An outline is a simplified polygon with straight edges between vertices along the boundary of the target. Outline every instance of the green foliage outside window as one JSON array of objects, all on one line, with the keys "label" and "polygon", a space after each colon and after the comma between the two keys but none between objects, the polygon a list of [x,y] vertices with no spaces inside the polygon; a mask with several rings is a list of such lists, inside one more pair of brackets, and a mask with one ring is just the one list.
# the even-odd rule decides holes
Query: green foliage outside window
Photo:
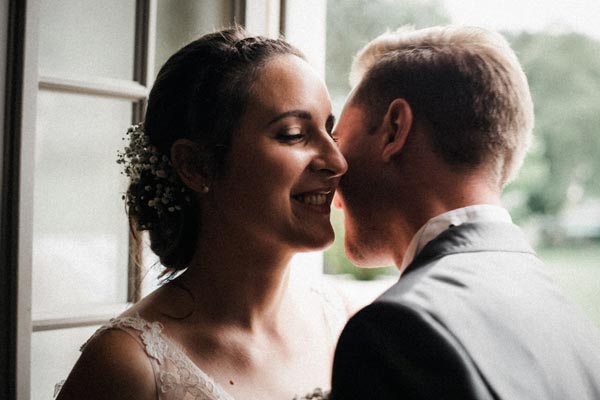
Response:
[{"label": "green foliage outside window", "polygon": [[521,62],[528,77],[535,105],[535,142],[519,178],[508,189],[523,192],[525,201],[519,213],[523,219],[536,215],[557,215],[570,202],[575,202],[585,196],[600,197],[600,176],[594,171],[600,171],[600,76],[600,42],[586,36],[573,33],[557,35],[549,33],[507,35]]}]

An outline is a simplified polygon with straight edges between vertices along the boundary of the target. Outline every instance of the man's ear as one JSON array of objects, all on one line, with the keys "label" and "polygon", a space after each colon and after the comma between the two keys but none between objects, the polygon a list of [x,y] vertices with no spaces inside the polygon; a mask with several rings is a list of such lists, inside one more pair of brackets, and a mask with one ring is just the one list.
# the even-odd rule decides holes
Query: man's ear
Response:
[{"label": "man's ear", "polygon": [[194,191],[201,193],[206,193],[208,187],[209,181],[207,172],[203,166],[201,151],[198,144],[188,139],[178,139],[172,144],[170,152],[172,165],[180,177],[184,184]]},{"label": "man's ear", "polygon": [[391,102],[385,115],[383,121],[383,132],[385,136],[386,143],[384,145],[382,154],[384,161],[390,161],[402,151],[413,125],[413,115],[412,110],[408,102],[400,97]]}]

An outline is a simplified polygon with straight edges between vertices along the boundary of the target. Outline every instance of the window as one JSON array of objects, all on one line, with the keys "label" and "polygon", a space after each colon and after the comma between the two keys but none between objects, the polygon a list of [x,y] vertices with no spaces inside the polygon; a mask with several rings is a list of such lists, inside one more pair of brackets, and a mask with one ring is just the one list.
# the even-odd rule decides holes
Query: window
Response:
[{"label": "window", "polygon": [[125,191],[127,183],[113,159],[122,142],[119,133],[140,115],[146,93],[147,50],[142,45],[148,38],[148,31],[137,35],[135,31],[148,24],[148,10],[138,9],[134,0],[105,2],[44,0],[39,2],[39,31],[38,54],[39,80],[33,170],[33,213],[32,280],[31,397],[35,399],[47,396],[55,384],[63,378],[78,355],[73,343],[83,342],[96,327],[109,316],[124,309],[128,301],[135,300],[133,291],[128,290],[129,229],[118,193]]},{"label": "window", "polygon": [[120,194],[126,190],[127,182],[116,163],[116,151],[123,146],[122,138],[128,126],[142,119],[145,99],[156,69],[173,52],[187,42],[218,27],[232,24],[253,1],[198,1],[112,0],[100,2],[90,0],[34,0],[26,2],[12,1],[0,7],[0,16],[10,22],[9,37],[0,37],[4,52],[9,51],[7,65],[2,60],[2,77],[6,68],[11,79],[5,84],[15,92],[7,91],[7,106],[16,113],[6,120],[3,185],[9,185],[2,197],[2,258],[10,268],[2,271],[7,290],[2,292],[2,311],[7,311],[7,340],[9,352],[1,358],[2,387],[7,389],[6,398],[39,399],[51,397],[56,383],[65,378],[78,356],[78,348],[106,319],[123,311],[130,302],[137,300],[142,276],[130,262],[129,228]]}]

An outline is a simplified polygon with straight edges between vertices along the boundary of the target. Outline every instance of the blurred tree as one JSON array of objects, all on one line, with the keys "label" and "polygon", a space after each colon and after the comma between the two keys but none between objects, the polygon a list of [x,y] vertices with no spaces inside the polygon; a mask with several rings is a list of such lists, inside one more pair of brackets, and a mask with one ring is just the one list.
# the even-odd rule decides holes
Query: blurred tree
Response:
[{"label": "blurred tree", "polygon": [[600,196],[600,175],[594,172],[600,170],[600,42],[580,34],[522,33],[517,35],[506,34],[517,54],[528,77],[535,105],[536,125],[534,130],[535,142],[518,179],[508,187],[508,196],[515,192],[520,193],[521,204],[514,213],[524,219],[536,214],[555,215],[560,212],[569,200],[574,203],[585,196]]},{"label": "blurred tree", "polygon": [[412,25],[418,28],[434,25],[449,23],[449,19],[442,4],[441,0],[327,0],[327,36],[326,75],[327,83],[333,97],[346,96],[350,89],[348,81],[350,68],[353,58],[357,51],[374,38],[388,30],[394,30],[403,25]]}]

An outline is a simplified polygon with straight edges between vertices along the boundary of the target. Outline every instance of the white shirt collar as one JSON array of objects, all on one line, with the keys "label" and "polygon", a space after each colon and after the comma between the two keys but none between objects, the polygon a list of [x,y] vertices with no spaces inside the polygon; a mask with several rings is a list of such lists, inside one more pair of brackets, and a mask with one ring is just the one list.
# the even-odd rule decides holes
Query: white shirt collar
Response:
[{"label": "white shirt collar", "polygon": [[452,225],[457,226],[464,223],[481,222],[507,222],[511,224],[512,220],[508,211],[501,207],[492,205],[483,204],[479,205],[474,205],[449,211],[435,217],[431,219],[421,227],[413,237],[405,253],[399,270],[403,272],[423,248],[428,243]]}]

